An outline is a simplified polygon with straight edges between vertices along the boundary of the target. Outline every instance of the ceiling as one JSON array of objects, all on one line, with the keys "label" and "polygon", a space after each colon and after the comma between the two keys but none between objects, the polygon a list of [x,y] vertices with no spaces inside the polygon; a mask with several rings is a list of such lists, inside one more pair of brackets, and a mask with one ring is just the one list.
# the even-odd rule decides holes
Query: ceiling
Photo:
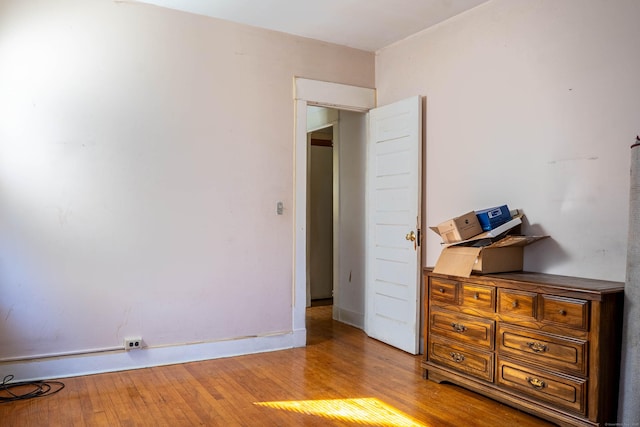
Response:
[{"label": "ceiling", "polygon": [[129,0],[170,8],[310,38],[369,51],[376,51],[382,48],[481,4],[489,0],[322,0],[318,1],[300,0]]}]

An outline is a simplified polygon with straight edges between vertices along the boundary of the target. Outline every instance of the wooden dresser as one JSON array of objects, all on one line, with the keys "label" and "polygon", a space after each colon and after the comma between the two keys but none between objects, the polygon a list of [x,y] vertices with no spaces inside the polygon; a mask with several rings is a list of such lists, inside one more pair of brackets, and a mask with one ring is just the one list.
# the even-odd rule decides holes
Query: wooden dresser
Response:
[{"label": "wooden dresser", "polygon": [[580,426],[603,426],[616,420],[624,289],[624,283],[533,273],[505,273],[464,278],[435,274],[425,268],[425,358],[422,364],[426,378],[438,382],[445,381],[459,385],[561,425]]}]

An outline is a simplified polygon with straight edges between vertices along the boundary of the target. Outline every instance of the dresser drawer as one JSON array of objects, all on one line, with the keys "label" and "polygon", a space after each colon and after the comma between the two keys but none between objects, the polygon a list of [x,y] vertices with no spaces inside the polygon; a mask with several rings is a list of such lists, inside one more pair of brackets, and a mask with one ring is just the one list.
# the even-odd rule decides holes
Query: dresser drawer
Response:
[{"label": "dresser drawer", "polygon": [[429,342],[429,360],[486,381],[492,382],[494,373],[494,357],[492,353],[465,347],[465,346],[453,344],[448,341],[432,337]]},{"label": "dresser drawer", "polygon": [[498,359],[497,382],[500,386],[515,390],[534,398],[552,403],[558,406],[584,414],[586,406],[586,380],[563,375],[557,375],[507,361]]},{"label": "dresser drawer", "polygon": [[483,394],[562,426],[603,426],[617,417],[621,350],[620,331],[623,323],[624,283],[529,272],[489,274],[462,277],[434,273],[426,268],[425,315],[422,321],[425,338],[423,368],[428,379],[438,382],[447,381]]},{"label": "dresser drawer", "polygon": [[458,282],[450,280],[437,278],[432,278],[430,282],[430,297],[433,302],[442,302],[450,304],[457,304]]},{"label": "dresser drawer", "polygon": [[588,330],[588,301],[548,295],[542,295],[542,300],[541,321],[579,329],[584,330]]},{"label": "dresser drawer", "polygon": [[496,346],[500,354],[528,361],[549,368],[571,371],[579,375],[587,375],[588,346],[586,341],[538,332],[498,322],[497,331],[497,342]]},{"label": "dresser drawer", "polygon": [[525,319],[536,320],[537,304],[537,295],[536,293],[506,289],[499,289],[498,294],[498,313],[502,315],[519,317]]},{"label": "dresser drawer", "polygon": [[462,298],[462,306],[494,312],[495,310],[495,287],[485,286],[477,284],[464,283],[462,286],[462,290],[461,294]]},{"label": "dresser drawer", "polygon": [[488,349],[493,350],[495,326],[495,321],[487,319],[433,308],[430,317],[430,333],[446,337],[455,340],[459,342],[482,347]]}]

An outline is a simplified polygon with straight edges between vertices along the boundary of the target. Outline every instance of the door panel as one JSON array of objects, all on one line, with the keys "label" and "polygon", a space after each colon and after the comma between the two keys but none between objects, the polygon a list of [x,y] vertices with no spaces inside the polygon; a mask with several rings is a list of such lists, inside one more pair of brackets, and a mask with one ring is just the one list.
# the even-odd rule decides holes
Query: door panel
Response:
[{"label": "door panel", "polygon": [[415,241],[407,239],[409,233],[418,234],[420,222],[421,168],[421,99],[417,96],[396,103],[371,110],[369,114],[369,134],[367,164],[367,192],[366,293],[366,319],[365,330],[369,336],[416,355],[419,350],[420,249]]}]

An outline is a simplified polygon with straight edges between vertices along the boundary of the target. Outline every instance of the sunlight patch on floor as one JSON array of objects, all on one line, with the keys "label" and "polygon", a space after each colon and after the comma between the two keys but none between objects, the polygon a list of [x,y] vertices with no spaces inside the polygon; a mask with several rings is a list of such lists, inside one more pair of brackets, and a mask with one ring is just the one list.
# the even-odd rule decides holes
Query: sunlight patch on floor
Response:
[{"label": "sunlight patch on floor", "polygon": [[353,398],[351,399],[309,400],[297,401],[261,402],[254,402],[255,405],[313,415],[341,421],[348,421],[364,425],[414,427],[426,427],[426,426],[391,406],[375,398]]}]

